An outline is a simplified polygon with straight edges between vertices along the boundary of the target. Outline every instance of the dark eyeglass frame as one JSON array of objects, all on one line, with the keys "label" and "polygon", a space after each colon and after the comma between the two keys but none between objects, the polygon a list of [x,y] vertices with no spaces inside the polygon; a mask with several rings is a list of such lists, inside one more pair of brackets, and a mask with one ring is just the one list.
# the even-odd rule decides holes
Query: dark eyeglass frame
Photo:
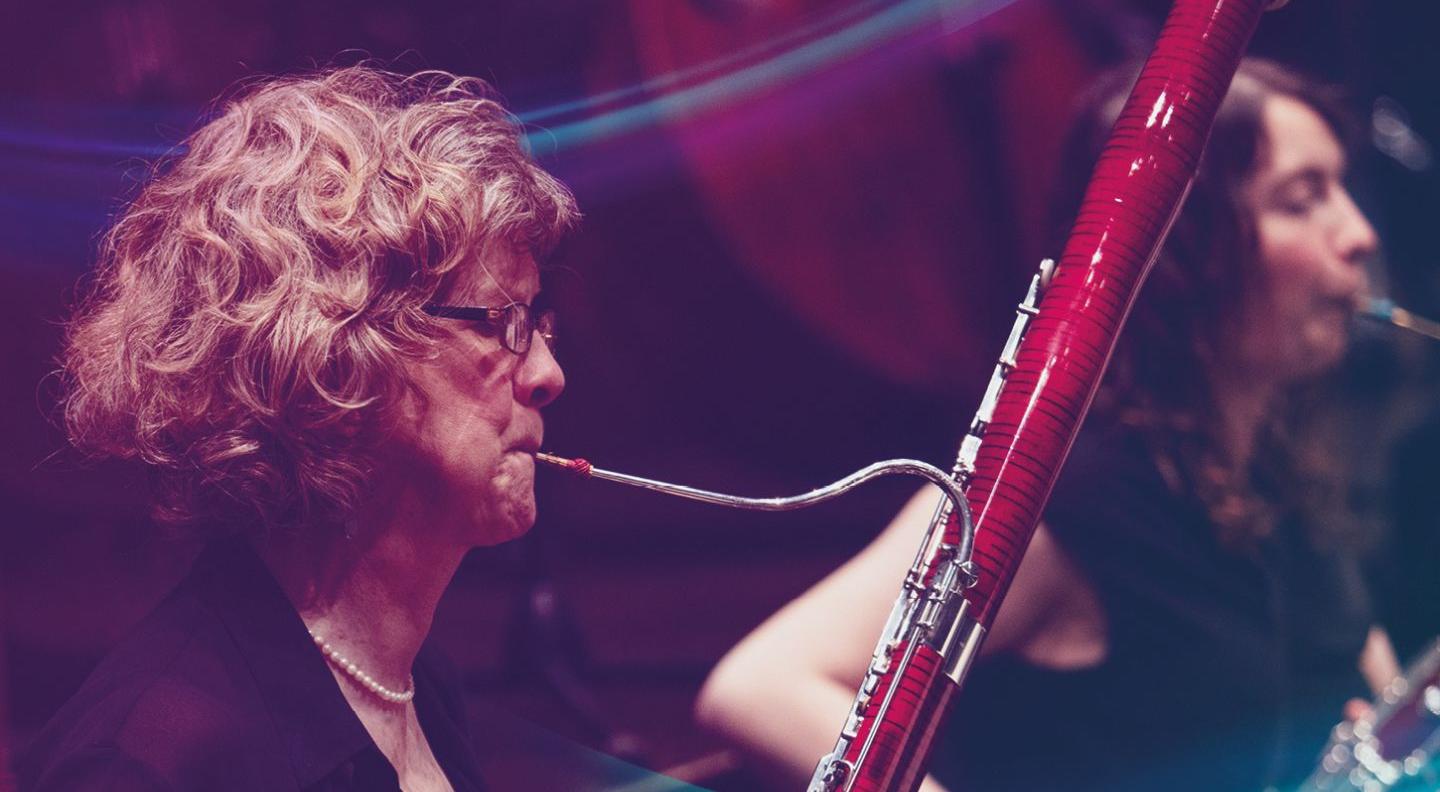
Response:
[{"label": "dark eyeglass frame", "polygon": [[555,351],[555,315],[553,310],[536,310],[526,303],[515,302],[501,307],[475,306],[456,306],[427,303],[421,309],[431,316],[477,322],[504,330],[500,335],[503,346],[516,355],[525,355],[531,347],[534,335],[537,330],[550,350]]}]

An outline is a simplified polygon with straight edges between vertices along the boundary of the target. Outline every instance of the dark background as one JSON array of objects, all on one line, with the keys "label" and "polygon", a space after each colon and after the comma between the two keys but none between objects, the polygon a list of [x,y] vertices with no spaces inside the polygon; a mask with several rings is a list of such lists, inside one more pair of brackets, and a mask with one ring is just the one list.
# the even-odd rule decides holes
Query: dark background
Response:
[{"label": "dark background", "polygon": [[[531,127],[531,144],[544,165],[573,185],[587,221],[555,255],[548,286],[559,303],[568,391],[548,412],[549,448],[622,471],[744,494],[793,494],[882,458],[912,456],[946,466],[984,384],[1030,270],[1049,249],[1045,206],[1073,98],[1101,69],[1145,51],[1168,4],[1149,0],[569,0],[182,3],[159,0],[9,4],[0,34],[0,290],[0,438],[0,768],[79,683],[98,657],[178,579],[195,548],[157,537],[147,519],[145,473],[125,464],[82,464],[55,425],[53,368],[61,321],[93,259],[98,238],[156,158],[194,128],[210,100],[239,79],[373,57],[404,71],[434,67],[491,79]],[[434,630],[461,665],[483,725],[481,755],[497,788],[570,788],[635,781],[635,771],[568,740],[709,786],[748,788],[752,781],[688,719],[691,699],[712,663],[747,630],[862,546],[909,493],[910,484],[878,483],[837,504],[788,516],[742,514],[541,475],[541,521],[526,540],[469,557],[443,605]],[[1434,357],[1426,345],[1368,334],[1338,381],[1333,430],[1352,439],[1358,494],[1375,535],[1377,578],[1404,650],[1440,629],[1440,615],[1413,591],[1439,561],[1429,491]],[[1299,0],[1266,18],[1253,48],[1345,86],[1367,130],[1378,97],[1388,97],[1422,139],[1440,141],[1433,3]],[[1430,232],[1436,218],[1436,169],[1412,148],[1387,155],[1368,145],[1358,156],[1356,190],[1387,244],[1378,286],[1421,313],[1440,311]],[[1401,545],[1406,567],[1386,554]]]}]

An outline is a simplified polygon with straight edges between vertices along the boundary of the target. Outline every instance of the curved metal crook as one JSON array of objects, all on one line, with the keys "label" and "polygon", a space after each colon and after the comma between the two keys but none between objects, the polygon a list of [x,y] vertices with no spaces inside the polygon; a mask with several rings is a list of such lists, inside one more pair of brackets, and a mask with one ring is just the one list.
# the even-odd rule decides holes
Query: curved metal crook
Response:
[{"label": "curved metal crook", "polygon": [[767,511],[789,511],[816,505],[832,499],[874,478],[890,475],[909,475],[924,478],[939,487],[960,516],[960,543],[956,551],[958,561],[963,565],[969,562],[973,551],[974,527],[968,502],[959,484],[941,469],[919,460],[895,459],[877,462],[828,485],[791,497],[752,498],[714,492],[595,468],[585,459],[569,459],[538,451],[535,459],[586,477],[595,478],[701,502],[748,510]]}]

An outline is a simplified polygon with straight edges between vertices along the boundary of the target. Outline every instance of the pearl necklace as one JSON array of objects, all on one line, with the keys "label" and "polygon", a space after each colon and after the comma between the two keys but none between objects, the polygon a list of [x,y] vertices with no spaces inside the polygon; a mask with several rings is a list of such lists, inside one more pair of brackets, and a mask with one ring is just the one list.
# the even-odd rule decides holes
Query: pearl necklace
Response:
[{"label": "pearl necklace", "polygon": [[353,679],[366,689],[381,699],[394,704],[406,704],[414,698],[415,692],[413,676],[409,678],[407,689],[403,691],[396,691],[382,685],[338,651],[333,648],[328,642],[313,631],[307,630],[318,648],[330,663]]}]

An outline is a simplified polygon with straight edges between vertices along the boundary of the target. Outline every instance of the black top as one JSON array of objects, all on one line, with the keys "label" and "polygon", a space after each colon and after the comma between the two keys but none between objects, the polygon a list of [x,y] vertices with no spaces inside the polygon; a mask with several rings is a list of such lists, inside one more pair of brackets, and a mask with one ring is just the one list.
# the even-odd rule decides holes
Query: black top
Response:
[{"label": "black top", "polygon": [[1397,651],[1402,658],[1413,657],[1429,646],[1440,632],[1440,542],[1440,487],[1436,487],[1437,451],[1440,447],[1440,416],[1436,416],[1407,436],[1394,452],[1390,518],[1393,532],[1379,556],[1373,577],[1381,618]]},{"label": "black top", "polygon": [[[21,789],[28,790],[398,790],[398,776],[355,716],[300,618],[258,557],[243,542],[224,542],[204,552],[185,581],[103,660],[77,693],[43,730],[19,764]],[[484,789],[470,744],[460,688],[452,668],[427,646],[419,653],[413,670],[418,720],[439,763],[457,792]]]},{"label": "black top", "polygon": [[1347,698],[1367,695],[1356,664],[1372,620],[1356,562],[1315,550],[1294,520],[1282,521],[1273,535],[1251,552],[1222,547],[1201,503],[1172,492],[1156,468],[1141,439],[1131,431],[1086,428],[1075,445],[1045,512],[1046,526],[1094,586],[1108,623],[1108,656],[1096,667],[1067,673],[1041,669],[1012,657],[985,658],[972,670],[934,759],[933,772],[953,790],[1108,790],[1189,790],[1250,792],[1303,779],[1313,765]]}]

